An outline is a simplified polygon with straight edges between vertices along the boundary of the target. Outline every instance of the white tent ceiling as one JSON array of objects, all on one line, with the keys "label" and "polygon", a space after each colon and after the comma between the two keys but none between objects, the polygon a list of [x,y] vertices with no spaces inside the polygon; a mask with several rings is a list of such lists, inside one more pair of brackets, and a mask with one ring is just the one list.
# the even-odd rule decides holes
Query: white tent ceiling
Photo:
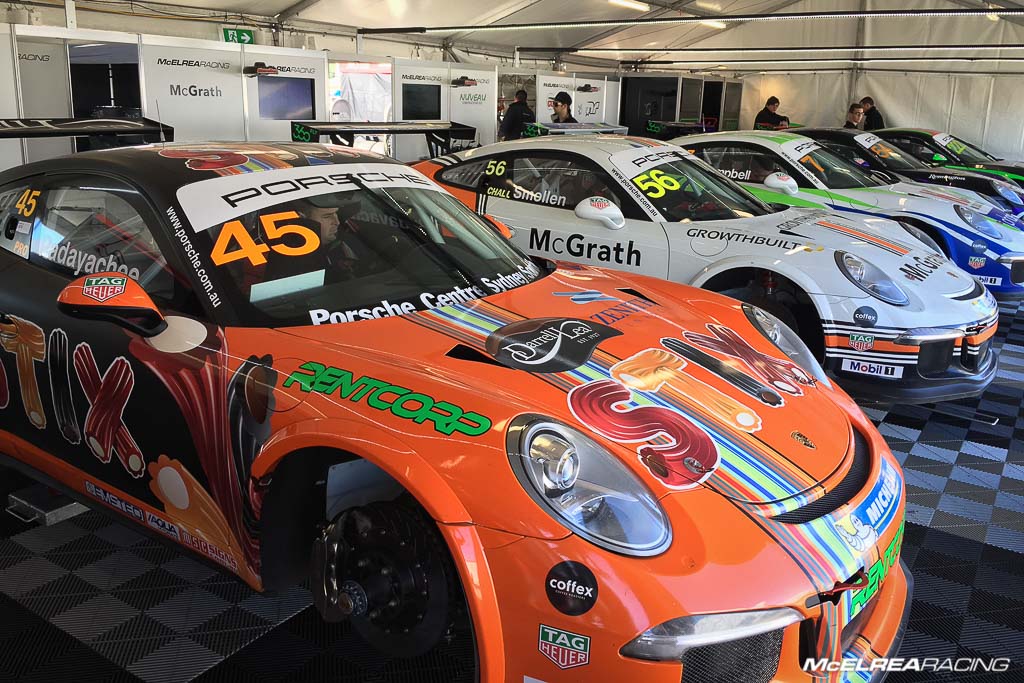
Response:
[{"label": "white tent ceiling", "polygon": [[[481,11],[481,0],[190,0],[186,5],[210,10],[273,17],[277,16],[289,23],[315,22],[321,25],[375,28],[419,26],[466,26],[676,17],[706,17],[712,20],[715,15],[754,14],[761,15],[793,11],[856,11],[864,9],[980,9],[994,6],[1024,10],[1024,0],[813,0],[647,0],[650,12],[616,6],[605,0],[498,0]],[[734,24],[722,29],[700,24],[598,28],[572,28],[483,32],[470,30],[440,34],[412,34],[432,43],[449,37],[455,45],[487,46],[508,51],[517,46],[544,47],[591,47],[650,48],[655,59],[658,47],[688,47],[707,41],[710,46],[741,48],[753,44],[797,45],[802,44],[826,44],[838,35],[856,43],[858,21],[850,19],[829,20]],[[862,34],[864,42],[983,42],[990,37],[999,38],[996,29],[999,23],[1023,26],[1024,18],[1011,18],[994,22],[982,18],[926,20],[866,20]]]}]

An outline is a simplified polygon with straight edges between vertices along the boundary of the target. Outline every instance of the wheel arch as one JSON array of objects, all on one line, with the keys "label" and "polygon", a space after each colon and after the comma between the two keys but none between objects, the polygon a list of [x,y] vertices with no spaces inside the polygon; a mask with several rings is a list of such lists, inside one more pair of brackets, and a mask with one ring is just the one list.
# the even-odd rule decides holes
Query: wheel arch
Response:
[{"label": "wheel arch", "polygon": [[476,636],[477,663],[481,680],[504,680],[504,651],[499,607],[483,541],[461,501],[440,475],[410,447],[395,436],[354,421],[339,419],[316,419],[288,427],[286,433],[273,436],[252,466],[253,481],[269,482],[261,510],[261,576],[265,590],[279,590],[294,584],[305,576],[314,534],[326,511],[326,473],[332,465],[359,460],[365,461],[398,483],[430,516],[437,524],[461,580]]},{"label": "wheel arch", "polygon": [[[814,281],[804,273],[791,268],[768,267],[748,260],[737,260],[730,263],[722,262],[703,272],[692,284],[711,291],[722,292],[737,287],[745,286],[752,279],[756,281],[758,272],[770,272],[793,287],[807,302],[801,309],[809,307],[810,311],[802,312],[798,317],[802,330],[814,335],[813,339],[808,337],[804,340],[814,352],[823,357],[826,343],[823,321],[835,319],[832,310],[821,307],[826,304],[825,297],[814,295],[819,288],[814,285]],[[816,319],[803,321],[811,316],[811,310]],[[810,330],[803,326],[814,325]]]}]

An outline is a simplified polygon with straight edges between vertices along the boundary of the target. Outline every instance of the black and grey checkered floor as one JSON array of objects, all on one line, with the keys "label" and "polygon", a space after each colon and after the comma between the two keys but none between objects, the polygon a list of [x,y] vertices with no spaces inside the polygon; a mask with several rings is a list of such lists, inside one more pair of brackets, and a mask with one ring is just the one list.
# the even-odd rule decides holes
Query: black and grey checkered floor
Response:
[{"label": "black and grey checkered floor", "polygon": [[[465,661],[473,656],[469,632],[456,633],[444,650],[415,660],[382,660],[345,626],[321,623],[307,590],[297,587],[279,596],[258,595],[231,577],[199,563],[94,511],[51,527],[28,527],[5,515],[0,520],[0,681],[270,681],[434,681],[444,683],[473,680]],[[1011,657],[1009,672],[983,674],[891,674],[888,681],[1024,681],[1024,311],[1015,304],[1005,306],[996,345],[1002,350],[999,378],[980,400],[961,403],[1001,418],[995,427],[919,407],[903,407],[890,411],[868,410],[905,468],[908,493],[907,529],[902,556],[914,574],[917,589],[901,657]]]}]

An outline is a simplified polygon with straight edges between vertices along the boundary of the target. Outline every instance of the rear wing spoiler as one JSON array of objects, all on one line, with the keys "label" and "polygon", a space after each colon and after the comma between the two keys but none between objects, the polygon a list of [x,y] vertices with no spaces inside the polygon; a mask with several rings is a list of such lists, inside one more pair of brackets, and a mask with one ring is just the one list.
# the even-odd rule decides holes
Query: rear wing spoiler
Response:
[{"label": "rear wing spoiler", "polygon": [[648,120],[645,125],[644,129],[646,136],[660,140],[669,140],[681,136],[707,132],[707,127],[703,122],[691,119],[683,121],[666,121]]},{"label": "rear wing spoiler", "polygon": [[50,137],[145,136],[145,141],[150,142],[173,141],[174,128],[147,118],[119,119],[109,118],[102,119],[84,118],[40,118],[38,119],[0,119],[0,139],[46,138]]},{"label": "rear wing spoiler", "polygon": [[618,134],[625,135],[629,132],[627,127],[603,123],[542,123],[538,122],[526,124],[523,131],[523,137],[536,137],[548,135],[593,134]]},{"label": "rear wing spoiler", "polygon": [[312,122],[292,121],[291,126],[292,142],[319,142],[321,136],[327,135],[332,143],[353,146],[355,136],[381,135],[423,134],[426,138],[431,158],[452,152],[452,140],[461,140],[476,141],[476,127],[452,121],[426,122]]}]

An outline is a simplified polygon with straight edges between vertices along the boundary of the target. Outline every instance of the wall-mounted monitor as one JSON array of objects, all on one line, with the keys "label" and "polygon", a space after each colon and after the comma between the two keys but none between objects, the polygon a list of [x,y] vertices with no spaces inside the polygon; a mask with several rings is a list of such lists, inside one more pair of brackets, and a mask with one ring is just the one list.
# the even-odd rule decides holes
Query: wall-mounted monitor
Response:
[{"label": "wall-mounted monitor", "polygon": [[259,76],[257,85],[259,97],[259,115],[261,119],[286,120],[315,120],[315,79],[273,76]]},{"label": "wall-mounted monitor", "polygon": [[410,121],[421,120],[441,120],[441,85],[402,84],[402,120]]}]

